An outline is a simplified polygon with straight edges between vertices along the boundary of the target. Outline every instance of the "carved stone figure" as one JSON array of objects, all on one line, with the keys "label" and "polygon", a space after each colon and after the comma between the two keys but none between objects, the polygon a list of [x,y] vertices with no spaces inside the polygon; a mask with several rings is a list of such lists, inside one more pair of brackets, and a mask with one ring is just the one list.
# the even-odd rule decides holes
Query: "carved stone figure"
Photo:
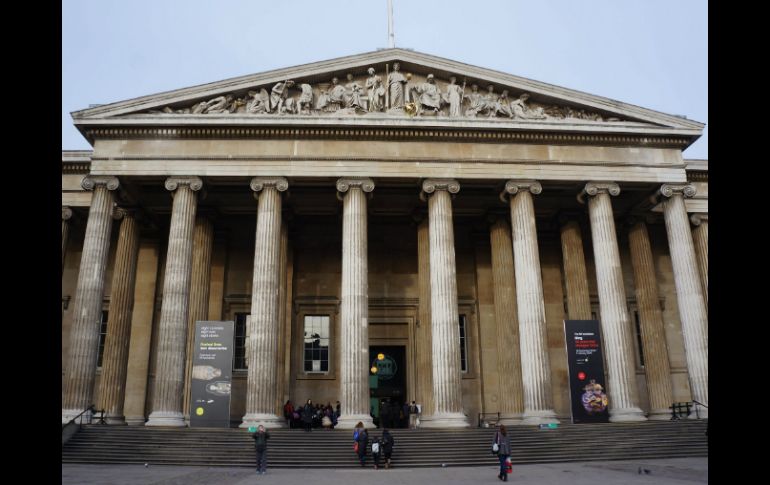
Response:
[{"label": "carved stone figure", "polygon": [[533,109],[527,106],[527,101],[530,97],[528,93],[523,93],[519,98],[511,102],[510,107],[514,115],[513,118],[528,119],[546,119],[547,117],[542,107],[535,108]]},{"label": "carved stone figure", "polygon": [[471,87],[472,92],[464,97],[469,100],[469,106],[465,113],[465,116],[474,117],[480,112],[486,108],[486,101],[481,93],[478,93],[478,85],[474,84]]},{"label": "carved stone figure", "polygon": [[338,78],[334,77],[332,80],[332,85],[331,90],[329,94],[329,103],[331,106],[331,111],[336,111],[342,107],[346,105],[346,91],[345,87],[339,84]]},{"label": "carved stone figure", "polygon": [[203,104],[200,111],[201,114],[216,114],[229,113],[230,106],[233,101],[233,96],[231,95],[217,97]]},{"label": "carved stone figure", "polygon": [[403,108],[405,103],[404,94],[404,86],[407,82],[407,78],[400,72],[400,63],[394,63],[393,70],[388,76],[389,101],[390,105],[389,108]]},{"label": "carved stone figure", "polygon": [[349,73],[347,76],[348,83],[345,87],[346,93],[345,100],[345,104],[346,108],[359,108],[363,109],[363,104],[361,100],[361,96],[362,90],[361,86],[354,80],[353,75]]},{"label": "carved stone figure", "polygon": [[247,102],[246,107],[246,113],[253,114],[260,114],[269,112],[269,106],[270,98],[265,88],[263,88],[258,91],[249,91],[248,94],[252,99]]},{"label": "carved stone figure", "polygon": [[367,71],[370,77],[367,78],[365,86],[368,94],[368,112],[377,112],[382,111],[384,104],[385,89],[382,84],[382,77],[375,74],[375,69],[370,67]]},{"label": "carved stone figure", "polygon": [[418,113],[422,113],[425,109],[433,111],[434,114],[440,110],[441,106],[441,96],[438,87],[436,86],[433,74],[428,74],[426,81],[420,85],[416,86],[414,90],[417,95],[415,99],[418,109]]},{"label": "carved stone figure", "polygon": [[312,105],[312,101],[313,95],[312,87],[308,84],[300,84],[301,91],[301,95],[297,102],[297,112],[301,114],[310,114],[310,109]]},{"label": "carved stone figure", "polygon": [[293,98],[289,98],[288,95],[289,89],[294,85],[294,81],[290,80],[285,80],[287,81],[277,83],[271,90],[270,99],[270,111],[274,113],[292,113],[294,110],[294,102]]},{"label": "carved stone figure", "polygon": [[498,113],[513,118],[513,113],[510,106],[511,101],[508,97],[508,91],[504,90],[503,92],[496,100],[490,108],[490,116],[496,116]]},{"label": "carved stone figure", "polygon": [[452,76],[450,79],[450,83],[447,87],[447,90],[444,97],[444,101],[449,105],[449,117],[458,117],[462,116],[461,110],[461,106],[463,99],[464,90],[465,84],[461,87],[456,84],[456,77]]}]

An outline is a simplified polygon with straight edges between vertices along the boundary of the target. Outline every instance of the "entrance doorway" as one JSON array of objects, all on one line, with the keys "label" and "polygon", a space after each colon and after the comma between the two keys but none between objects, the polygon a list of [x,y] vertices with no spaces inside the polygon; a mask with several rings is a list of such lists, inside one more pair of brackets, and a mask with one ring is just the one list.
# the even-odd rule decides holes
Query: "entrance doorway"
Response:
[{"label": "entrance doorway", "polygon": [[402,410],[406,399],[407,376],[406,361],[406,346],[369,346],[370,406],[375,423],[381,428],[405,427]]}]

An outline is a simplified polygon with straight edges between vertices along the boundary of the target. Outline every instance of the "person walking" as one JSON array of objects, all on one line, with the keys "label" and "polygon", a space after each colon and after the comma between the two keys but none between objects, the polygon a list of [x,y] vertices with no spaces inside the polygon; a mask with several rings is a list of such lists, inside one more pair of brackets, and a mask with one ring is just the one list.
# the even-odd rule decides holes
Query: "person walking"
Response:
[{"label": "person walking", "polygon": [[384,454],[385,464],[385,468],[389,469],[391,465],[391,457],[393,449],[394,444],[394,440],[388,429],[384,429],[382,437],[382,450]]},{"label": "person walking", "polygon": [[409,422],[409,429],[417,429],[418,408],[414,399],[409,406],[408,410]]},{"label": "person walking", "polygon": [[380,458],[381,454],[383,451],[383,441],[378,437],[373,437],[371,448],[372,452],[372,456],[374,461],[374,468],[375,470],[379,468]]},{"label": "person walking", "polygon": [[498,445],[498,449],[497,453],[500,464],[500,470],[498,476],[499,479],[503,481],[507,481],[506,461],[511,452],[510,439],[507,435],[507,431],[504,425],[501,425],[495,435],[494,443]]},{"label": "person walking", "polygon": [[256,456],[257,474],[266,474],[267,441],[270,437],[269,433],[263,425],[259,425],[258,430],[254,433],[253,438],[255,441]]},{"label": "person walking", "polygon": [[362,422],[359,422],[356,427],[356,431],[354,433],[354,439],[357,445],[357,452],[359,461],[362,467],[366,466],[365,465],[367,451],[368,439],[368,434]]}]

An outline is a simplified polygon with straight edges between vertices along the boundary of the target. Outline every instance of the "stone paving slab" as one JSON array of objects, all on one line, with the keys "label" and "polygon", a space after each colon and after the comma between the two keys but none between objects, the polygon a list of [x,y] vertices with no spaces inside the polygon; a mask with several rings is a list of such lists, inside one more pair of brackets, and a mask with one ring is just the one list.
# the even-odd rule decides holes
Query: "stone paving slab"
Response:
[{"label": "stone paving slab", "polygon": [[[164,485],[198,485],[205,484],[228,485],[271,484],[283,485],[307,483],[313,485],[418,485],[434,483],[449,485],[484,483],[499,483],[496,477],[497,467],[394,468],[375,470],[369,466],[364,469],[268,469],[267,475],[257,475],[255,471],[242,468],[121,465],[62,464],[62,485],[128,485],[141,484]],[[708,483],[708,458],[679,458],[673,459],[515,465],[509,477],[509,482],[543,485],[561,484],[580,485],[612,484],[635,485],[688,485]]]}]

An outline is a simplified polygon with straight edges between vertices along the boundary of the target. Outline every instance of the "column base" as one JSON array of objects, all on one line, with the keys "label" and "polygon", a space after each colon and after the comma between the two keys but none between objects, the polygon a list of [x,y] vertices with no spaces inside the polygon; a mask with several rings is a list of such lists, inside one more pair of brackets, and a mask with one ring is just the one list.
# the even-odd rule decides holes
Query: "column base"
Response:
[{"label": "column base", "polygon": [[354,429],[359,422],[363,424],[366,429],[375,428],[371,415],[359,414],[351,414],[349,415],[341,415],[338,419],[335,429]]},{"label": "column base", "polygon": [[501,413],[500,419],[499,423],[508,426],[514,425],[513,426],[523,425],[523,413]]},{"label": "column base", "polygon": [[557,424],[561,422],[560,421],[553,410],[539,410],[537,411],[524,411],[523,418],[521,424],[524,425]]},{"label": "column base", "polygon": [[[111,425],[126,425],[125,417],[121,415],[111,415],[107,414],[104,418],[106,424]],[[98,422],[98,417],[97,420]]]},{"label": "column base", "polygon": [[129,426],[144,426],[147,419],[143,416],[127,416],[125,419],[126,424]]},{"label": "column base", "polygon": [[[66,424],[80,414],[84,410],[66,409],[62,409],[62,424]],[[83,424],[88,424],[93,422],[93,416],[90,411],[86,411],[83,415],[76,419],[76,423]]]},{"label": "column base", "polygon": [[420,426],[422,428],[467,428],[471,426],[466,415],[457,411],[456,413],[436,413],[430,416],[430,418],[426,420],[421,419]]},{"label": "column base", "polygon": [[609,412],[610,416],[610,422],[631,422],[648,421],[641,409],[634,407],[629,408],[611,409]]},{"label": "column base", "polygon": [[264,413],[250,413],[245,415],[244,415],[242,423],[238,426],[241,428],[257,427],[261,425],[268,429],[282,428],[286,428],[286,420],[274,414]]},{"label": "column base", "polygon": [[182,412],[167,412],[157,411],[152,413],[151,413],[145,426],[156,426],[179,427],[185,427],[184,418]]},{"label": "column base", "polygon": [[704,406],[699,406],[695,404],[696,407],[698,407],[697,414],[694,408],[691,410],[691,414],[688,417],[688,419],[708,419],[708,408],[702,407]]},{"label": "column base", "polygon": [[672,414],[671,409],[654,409],[649,412],[648,417],[647,415],[648,420],[655,421],[667,421],[671,420]]}]

